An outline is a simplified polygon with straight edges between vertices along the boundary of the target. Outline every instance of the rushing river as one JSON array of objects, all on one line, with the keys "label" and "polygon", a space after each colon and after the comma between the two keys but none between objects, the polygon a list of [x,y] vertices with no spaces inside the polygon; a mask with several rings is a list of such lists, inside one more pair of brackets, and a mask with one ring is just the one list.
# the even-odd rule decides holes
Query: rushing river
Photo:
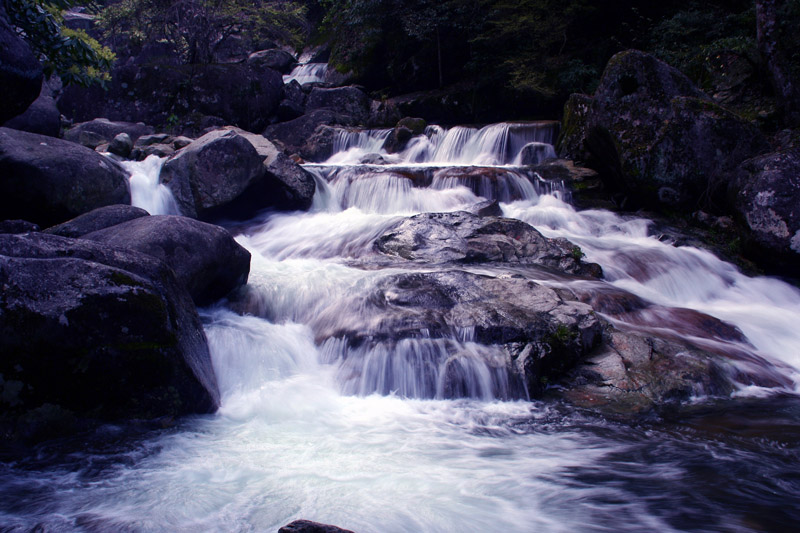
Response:
[{"label": "rushing river", "polygon": [[[482,128],[430,128],[397,155],[381,151],[387,130],[342,134],[328,162],[306,165],[319,185],[310,213],[269,213],[236,227],[238,241],[252,253],[251,274],[244,300],[201,310],[222,395],[222,407],[216,415],[186,419],[174,427],[131,434],[129,429],[107,426],[88,438],[42,445],[31,458],[0,465],[0,531],[189,531],[273,531],[298,517],[329,523],[361,532],[700,531],[792,531],[800,522],[800,314],[800,290],[772,278],[748,278],[704,250],[669,245],[648,234],[648,222],[601,211],[575,212],[562,192],[516,166],[526,145],[543,157],[552,155],[553,126],[500,124]],[[567,237],[605,270],[602,283],[530,273],[541,283],[589,291],[593,284],[610,284],[663,307],[696,309],[739,327],[750,342],[740,347],[786,379],[782,388],[743,387],[729,398],[700,399],[678,419],[647,419],[634,424],[619,423],[555,402],[530,402],[479,363],[486,350],[465,332],[451,339],[409,339],[389,347],[353,348],[325,333],[345,327],[362,313],[357,297],[402,267],[377,265],[366,260],[375,238],[402,218],[417,213],[465,210],[486,198],[500,200],[504,215],[528,222],[549,237]],[[160,160],[131,164],[134,202],[155,213],[174,213],[175,205],[157,182]],[[436,366],[448,354],[442,343],[456,343],[470,365],[466,398],[445,400]],[[491,169],[491,180],[480,174],[458,177],[449,167],[477,165]],[[422,358],[435,369],[422,377],[413,363]],[[381,166],[358,163],[377,154],[383,159]],[[664,327],[657,315],[648,327]]]}]

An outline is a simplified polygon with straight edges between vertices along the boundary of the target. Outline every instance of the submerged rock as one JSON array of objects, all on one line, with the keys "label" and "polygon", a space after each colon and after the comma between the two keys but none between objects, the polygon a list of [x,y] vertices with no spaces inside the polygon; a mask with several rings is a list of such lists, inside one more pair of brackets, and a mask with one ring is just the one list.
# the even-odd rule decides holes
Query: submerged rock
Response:
[{"label": "submerged rock", "polygon": [[46,227],[63,222],[99,207],[114,204],[130,204],[130,195],[127,172],[113,161],[85,147],[60,139],[0,127],[0,210],[5,218],[21,218]]},{"label": "submerged rock", "polygon": [[[87,241],[37,233],[25,235],[0,235],[0,283],[4,288],[0,308],[0,369],[3,391],[2,433],[5,440],[35,440],[52,436],[53,428],[66,433],[75,429],[70,420],[116,420],[214,412],[220,401],[203,328],[190,298],[166,264],[146,254]],[[50,419],[44,427],[31,422],[43,417]]]},{"label": "submerged rock", "polygon": [[602,274],[599,265],[583,262],[581,248],[563,239],[548,239],[527,223],[518,220],[489,216],[480,216],[461,211],[452,213],[425,213],[405,219],[387,231],[375,241],[375,249],[384,254],[412,261],[436,264],[448,262],[471,263],[501,262],[507,264],[535,265],[570,274],[598,277]]},{"label": "submerged rock", "polygon": [[175,273],[179,282],[187,289],[197,305],[211,304],[246,283],[250,268],[250,253],[237,243],[226,229],[184,217],[160,215],[140,217],[83,235],[82,238],[117,247],[123,247],[145,253],[164,261]]},{"label": "submerged rock", "polygon": [[278,533],[354,533],[350,530],[344,529],[334,526],[306,520],[296,520],[279,529]]}]

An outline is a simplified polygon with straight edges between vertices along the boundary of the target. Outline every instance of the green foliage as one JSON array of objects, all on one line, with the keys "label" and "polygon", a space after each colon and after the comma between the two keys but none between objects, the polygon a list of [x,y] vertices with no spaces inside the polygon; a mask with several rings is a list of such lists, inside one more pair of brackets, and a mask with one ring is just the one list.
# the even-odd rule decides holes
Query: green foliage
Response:
[{"label": "green foliage", "polygon": [[217,0],[122,0],[103,9],[99,21],[107,39],[119,47],[125,42],[136,47],[148,42],[167,42],[186,64],[213,62],[213,53],[235,33],[252,40],[265,39],[274,40],[297,48],[302,45],[309,31],[305,18],[305,6],[297,2],[286,0],[275,1]]},{"label": "green foliage", "polygon": [[28,43],[38,56],[43,65],[46,75],[57,73],[65,84],[75,84],[86,86],[97,84],[104,86],[110,79],[110,70],[116,57],[110,49],[102,45],[82,30],[72,30],[63,26],[63,12],[70,8],[85,3],[78,0],[3,0],[11,24]]}]

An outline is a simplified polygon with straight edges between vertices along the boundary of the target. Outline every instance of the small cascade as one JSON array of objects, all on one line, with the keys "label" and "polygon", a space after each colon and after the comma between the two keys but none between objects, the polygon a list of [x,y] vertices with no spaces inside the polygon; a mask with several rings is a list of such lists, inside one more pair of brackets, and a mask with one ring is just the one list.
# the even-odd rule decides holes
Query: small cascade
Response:
[{"label": "small cascade", "polygon": [[346,165],[358,164],[365,155],[372,153],[380,154],[388,163],[397,165],[422,164],[443,166],[448,165],[517,165],[523,151],[532,144],[550,145],[550,151],[542,152],[542,157],[556,154],[551,148],[558,134],[558,124],[551,122],[535,122],[531,123],[501,123],[478,128],[457,126],[447,129],[436,126],[427,127],[424,135],[414,136],[400,153],[388,154],[382,147],[391,129],[352,131],[341,131],[335,140],[334,154],[324,163],[328,165]]},{"label": "small cascade", "polygon": [[159,182],[160,171],[166,158],[151,155],[142,162],[128,161],[122,161],[123,167],[130,172],[131,205],[145,209],[152,215],[176,215],[181,213],[170,189]]},{"label": "small cascade", "polygon": [[339,379],[344,393],[364,396],[377,393],[383,395],[395,394],[407,398],[429,398],[442,399],[475,398],[487,401],[498,399],[506,400],[526,397],[525,387],[520,383],[514,383],[507,370],[507,358],[497,346],[481,346],[473,342],[463,342],[456,339],[444,339],[408,338],[393,342],[364,343],[353,349],[344,338],[330,338],[319,348],[322,363],[337,365]]},{"label": "small cascade", "polygon": [[328,63],[305,63],[303,64],[299,64],[292,70],[290,74],[283,76],[283,82],[288,83],[293,80],[298,82],[300,85],[323,82],[328,69]]}]

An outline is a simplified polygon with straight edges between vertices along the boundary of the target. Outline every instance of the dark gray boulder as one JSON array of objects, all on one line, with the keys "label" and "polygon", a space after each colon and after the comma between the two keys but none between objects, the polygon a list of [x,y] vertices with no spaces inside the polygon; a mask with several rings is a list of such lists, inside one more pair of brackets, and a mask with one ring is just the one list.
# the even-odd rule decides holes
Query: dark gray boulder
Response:
[{"label": "dark gray boulder", "polygon": [[130,194],[127,172],[111,160],[83,146],[59,139],[0,127],[0,210],[5,218],[18,218],[28,220],[45,227],[60,223],[102,206],[114,204],[130,204]]},{"label": "dark gray boulder", "polygon": [[13,129],[55,137],[60,136],[61,122],[61,114],[57,107],[55,100],[51,94],[51,90],[46,81],[44,81],[38,98],[21,114],[7,121],[3,126]]},{"label": "dark gray boulder", "polygon": [[425,120],[421,118],[409,117],[404,117],[398,121],[394,128],[384,143],[383,148],[389,153],[396,153],[402,151],[408,142],[413,136],[424,134],[427,124]]},{"label": "dark gray boulder", "polygon": [[77,238],[87,234],[137,218],[150,216],[146,210],[129,205],[117,204],[95,209],[68,221],[46,229],[44,233],[66,237]]},{"label": "dark gray boulder", "polygon": [[15,219],[17,220],[6,220],[0,221],[0,234],[17,234],[40,231],[40,227],[34,223],[23,220]]},{"label": "dark gray boulder", "polygon": [[171,189],[184,215],[202,219],[212,219],[218,217],[241,219],[251,218],[259,210],[270,208],[284,210],[308,209],[311,205],[315,189],[315,183],[312,176],[280,151],[265,137],[236,128],[228,127],[213,131],[198,139],[166,161],[161,172],[161,181]]},{"label": "dark gray boulder", "polygon": [[247,64],[252,68],[266,68],[274,70],[287,75],[297,63],[297,59],[292,54],[280,49],[269,49],[251,53],[247,59]]},{"label": "dark gray boulder", "polygon": [[148,135],[154,132],[153,128],[142,123],[137,123],[121,121],[111,121],[105,118],[97,118],[89,121],[76,124],[64,133],[64,139],[70,141],[82,144],[85,142],[94,142],[95,139],[103,139],[90,147],[94,148],[102,142],[110,143],[115,137],[121,133],[127,133],[134,142],[140,137],[144,135]]},{"label": "dark gray boulder", "polygon": [[75,430],[74,420],[119,420],[214,412],[219,404],[219,395],[203,329],[191,299],[165,263],[145,254],[86,241],[38,233],[23,235],[0,235],[0,283],[4,288],[0,306],[0,373],[3,377],[2,413],[0,420],[4,440],[36,440]]},{"label": "dark gray boulder", "polygon": [[7,22],[7,15],[4,7],[0,5],[0,85],[3,89],[4,94],[0,106],[0,124],[21,114],[36,100],[40,93],[43,77],[42,66],[27,44],[14,30]]},{"label": "dark gray boulder", "polygon": [[583,262],[581,249],[564,239],[548,239],[541,235],[535,228],[519,220],[477,215],[461,211],[450,213],[426,213],[407,218],[388,230],[375,241],[375,249],[383,254],[411,261],[436,264],[451,262],[466,263],[493,263],[535,265],[575,275],[601,276],[600,265]]},{"label": "dark gray boulder", "polygon": [[[319,153],[311,139],[322,126],[331,126],[335,125],[346,126],[354,126],[356,123],[352,117],[327,109],[309,110],[304,115],[292,120],[271,125],[264,130],[263,135],[280,146],[289,153],[299,153],[304,159],[312,161],[320,161],[316,157]],[[322,159],[331,156],[329,154]]]},{"label": "dark gray boulder", "polygon": [[131,154],[133,147],[133,142],[131,138],[128,134],[123,132],[114,137],[114,139],[109,143],[108,150],[111,153],[127,159]]},{"label": "dark gray boulder", "polygon": [[351,117],[356,124],[363,125],[367,123],[370,117],[371,109],[369,97],[359,88],[352,86],[344,87],[330,88],[314,87],[308,97],[306,105],[307,110],[326,109]]},{"label": "dark gray boulder", "polygon": [[788,148],[751,159],[742,163],[735,183],[732,188],[733,203],[738,217],[747,227],[753,251],[752,256],[756,261],[772,263],[770,267],[796,272],[797,267],[800,263],[800,143]]},{"label": "dark gray boulder", "polygon": [[350,530],[344,529],[334,526],[306,520],[296,520],[279,529],[278,533],[354,533]]},{"label": "dark gray boulder", "polygon": [[572,97],[565,108],[562,134],[559,143],[561,153],[575,159],[587,161],[600,172],[608,187],[631,196],[637,203],[686,209],[705,207],[719,210],[722,206],[727,185],[740,162],[761,152],[766,148],[766,141],[756,127],[717,105],[679,71],[643,52],[632,50],[616,54],[609,62],[593,98],[584,96]]},{"label": "dark gray boulder", "polygon": [[261,159],[252,144],[232,130],[215,130],[203,136],[169,158],[162,167],[160,179],[172,192],[183,215],[206,220],[219,216],[235,216],[238,208],[246,212],[239,215],[246,217],[259,206],[241,205],[236,204],[261,203],[261,199],[244,192],[263,178],[264,171]]},{"label": "dark gray boulder", "polygon": [[188,291],[197,305],[209,305],[246,283],[250,268],[250,253],[237,243],[227,230],[220,227],[184,217],[163,215],[140,217],[83,235],[82,238],[117,247],[123,247],[141,252],[160,259],[174,271],[178,280]]},{"label": "dark gray boulder", "polygon": [[304,159],[313,162],[323,162],[332,156],[334,147],[335,140],[342,128],[322,124],[316,128],[299,149],[300,156]]}]

